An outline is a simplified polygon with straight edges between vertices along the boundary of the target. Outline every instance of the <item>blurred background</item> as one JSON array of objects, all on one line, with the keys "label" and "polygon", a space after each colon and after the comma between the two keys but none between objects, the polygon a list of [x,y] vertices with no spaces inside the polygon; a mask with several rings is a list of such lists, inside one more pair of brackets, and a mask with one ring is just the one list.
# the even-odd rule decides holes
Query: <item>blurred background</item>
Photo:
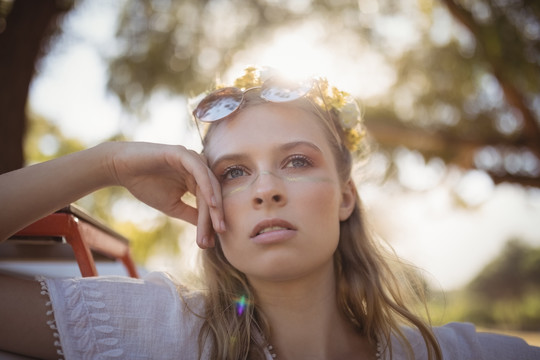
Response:
[{"label": "blurred background", "polygon": [[[297,75],[324,75],[333,84],[357,97],[362,104],[372,153],[356,170],[357,180],[373,229],[405,259],[417,265],[426,280],[433,322],[470,321],[489,329],[529,331],[528,337],[539,344],[540,299],[540,2],[521,0],[289,0],[78,0],[0,0],[0,173],[112,140],[131,140],[181,144],[199,151],[200,141],[188,112],[188,99],[211,87],[219,79],[225,83],[240,75],[246,64],[269,65]],[[136,261],[151,270],[168,270],[182,275],[195,264],[194,227],[168,218],[138,202],[120,188],[102,189],[77,203],[131,240]]]}]

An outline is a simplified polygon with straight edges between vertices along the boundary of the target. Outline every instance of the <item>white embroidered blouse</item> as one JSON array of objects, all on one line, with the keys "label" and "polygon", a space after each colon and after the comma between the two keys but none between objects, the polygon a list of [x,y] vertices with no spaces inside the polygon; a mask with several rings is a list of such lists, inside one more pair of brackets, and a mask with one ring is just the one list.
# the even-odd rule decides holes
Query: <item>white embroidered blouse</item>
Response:
[{"label": "white embroidered blouse", "polygon": [[[43,293],[49,295],[54,319],[49,324],[59,335],[59,354],[68,359],[199,359],[198,335],[203,321],[194,314],[201,314],[204,307],[202,296],[179,296],[178,285],[163,273],[151,273],[143,279],[110,276],[94,278],[72,279],[42,278]],[[471,324],[452,323],[434,330],[444,354],[444,359],[497,360],[509,359],[540,360],[540,348],[529,346],[519,338],[477,332]],[[415,353],[415,359],[427,359],[424,341],[417,331],[406,329],[406,333]],[[395,340],[392,344],[393,359],[405,359],[407,351],[399,342]],[[209,350],[208,346],[203,349],[202,359],[208,359]],[[380,359],[390,360],[389,353],[385,350]],[[267,359],[272,360],[271,354],[267,351]]]}]

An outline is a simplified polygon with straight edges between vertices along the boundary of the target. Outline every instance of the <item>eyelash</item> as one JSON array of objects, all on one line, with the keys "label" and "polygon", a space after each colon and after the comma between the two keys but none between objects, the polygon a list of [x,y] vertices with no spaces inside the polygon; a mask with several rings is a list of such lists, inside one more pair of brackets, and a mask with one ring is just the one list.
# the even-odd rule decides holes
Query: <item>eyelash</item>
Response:
[{"label": "eyelash", "polygon": [[[292,155],[291,157],[287,158],[285,162],[283,163],[286,165],[290,164],[295,161],[299,160],[303,161],[303,165],[299,167],[293,166],[295,168],[301,168],[308,167],[313,165],[313,161],[306,156],[304,155]],[[284,166],[287,167],[289,166]]]},{"label": "eyelash", "polygon": [[[283,168],[303,168],[313,166],[313,161],[306,156],[302,155],[292,155],[286,159],[283,163]],[[234,166],[227,167],[222,173],[220,177],[223,180],[233,180],[244,175],[239,176],[235,177],[230,177],[232,172],[236,170],[240,170],[244,172],[250,174],[246,167],[239,165],[232,165]],[[287,166],[294,162],[299,160],[303,162],[301,166]]]},{"label": "eyelash", "polygon": [[224,180],[233,180],[237,177],[231,178],[229,177],[232,172],[236,170],[241,170],[247,173],[247,169],[245,167],[238,165],[232,165],[234,166],[227,167],[223,172],[221,175],[221,179]]}]

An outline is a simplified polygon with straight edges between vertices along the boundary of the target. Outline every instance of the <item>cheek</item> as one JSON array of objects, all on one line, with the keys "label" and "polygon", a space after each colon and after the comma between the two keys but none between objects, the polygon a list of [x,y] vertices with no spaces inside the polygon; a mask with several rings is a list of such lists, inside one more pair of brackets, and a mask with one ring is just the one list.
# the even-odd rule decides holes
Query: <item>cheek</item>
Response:
[{"label": "cheek", "polygon": [[310,219],[304,219],[311,224],[313,236],[321,243],[320,246],[327,246],[331,248],[336,247],[339,240],[340,222],[339,216],[340,194],[333,186],[319,186],[316,190],[316,196],[304,198],[305,208],[305,214]]},{"label": "cheek", "polygon": [[234,226],[237,219],[241,219],[243,215],[248,210],[249,204],[249,198],[243,194],[236,194],[238,195],[224,197],[222,200],[224,215],[225,220],[227,224],[227,228],[229,228],[229,223]]},{"label": "cheek", "polygon": [[311,184],[307,183],[299,186],[295,200],[300,203],[305,210],[305,213],[315,217],[324,217],[330,220],[339,219],[338,214],[338,209],[340,201],[340,193],[336,185],[331,182],[326,182],[324,183],[313,183]]},{"label": "cheek", "polygon": [[249,234],[249,230],[245,220],[249,217],[250,207],[249,199],[246,195],[237,194],[234,196],[223,198],[223,204],[224,218],[227,228],[227,232],[217,235],[220,241],[226,258],[230,261],[229,254],[234,254],[242,251],[241,240],[242,235]]}]

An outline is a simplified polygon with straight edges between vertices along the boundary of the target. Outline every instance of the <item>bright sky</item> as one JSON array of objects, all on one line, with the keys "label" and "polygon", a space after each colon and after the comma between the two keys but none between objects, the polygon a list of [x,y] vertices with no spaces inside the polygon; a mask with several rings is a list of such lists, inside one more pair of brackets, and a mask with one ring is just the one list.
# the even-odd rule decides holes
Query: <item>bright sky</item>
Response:
[{"label": "bright sky", "polygon": [[[437,163],[424,164],[423,159],[404,150],[400,155],[400,180],[417,191],[406,192],[391,185],[379,187],[368,184],[362,185],[360,190],[374,226],[396,249],[400,254],[431,274],[434,282],[447,289],[463,285],[493,257],[499,252],[509,238],[518,237],[540,247],[540,191],[528,191],[515,186],[504,185],[496,187],[480,173],[472,172],[462,178],[455,169],[444,175]],[[100,142],[120,129],[135,140],[182,144],[195,149],[199,147],[197,134],[186,131],[185,99],[158,93],[151,101],[149,121],[138,124],[123,113],[117,100],[106,94],[106,68],[96,49],[114,51],[115,2],[99,1],[88,2],[67,21],[66,31],[73,35],[70,42],[63,41],[46,60],[31,89],[30,102],[33,109],[56,123],[66,135],[80,139],[90,146]],[[232,71],[236,76],[246,64],[264,64],[312,74],[323,72],[332,83],[362,98],[380,95],[392,83],[394,74],[377,54],[369,50],[356,48],[344,39],[330,48],[320,42],[324,29],[312,23],[295,29],[288,29],[276,34],[275,41],[251,53],[240,54]],[[385,25],[389,36],[401,36],[414,30],[402,18]],[[145,217],[153,217],[152,212],[138,207],[129,212],[134,219],[144,222]],[[456,192],[477,206],[466,209],[458,206],[454,196]],[[374,171],[384,163],[384,159],[374,159]],[[361,83],[351,82],[351,78],[362,79]]]}]

